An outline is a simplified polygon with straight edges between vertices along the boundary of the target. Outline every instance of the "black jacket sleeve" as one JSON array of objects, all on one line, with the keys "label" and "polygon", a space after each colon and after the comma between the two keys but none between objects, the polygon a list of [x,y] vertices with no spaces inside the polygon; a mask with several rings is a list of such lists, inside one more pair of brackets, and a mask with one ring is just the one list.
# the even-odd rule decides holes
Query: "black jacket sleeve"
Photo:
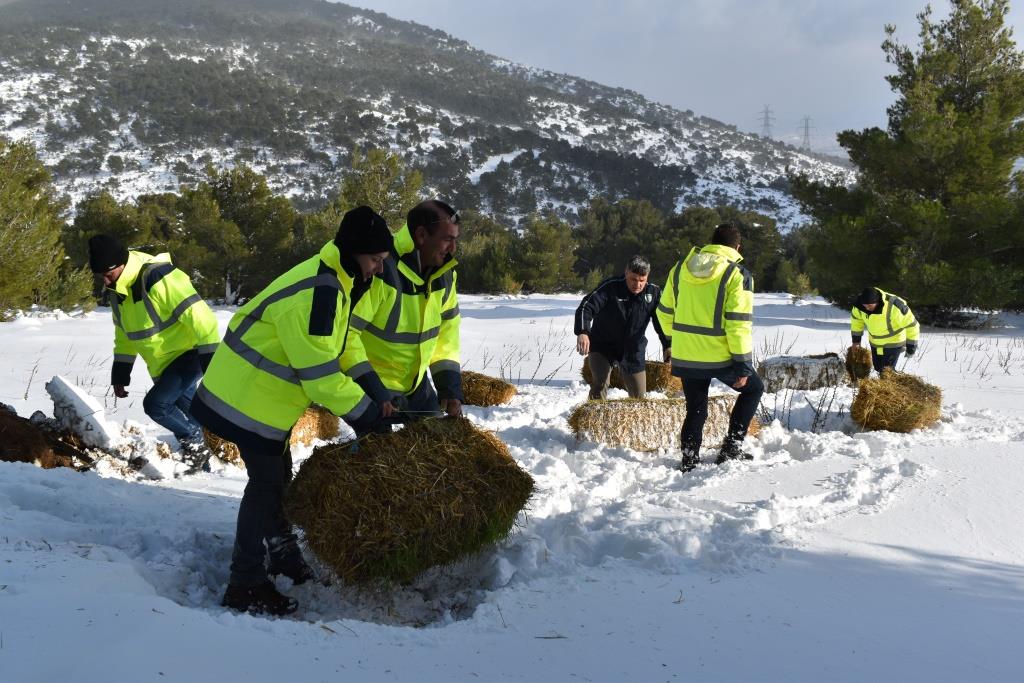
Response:
[{"label": "black jacket sleeve", "polygon": [[611,285],[615,279],[608,279],[601,283],[598,287],[583,298],[576,311],[574,322],[574,334],[578,335],[585,333],[590,334],[594,319],[599,311],[607,304],[609,296],[613,296]]}]

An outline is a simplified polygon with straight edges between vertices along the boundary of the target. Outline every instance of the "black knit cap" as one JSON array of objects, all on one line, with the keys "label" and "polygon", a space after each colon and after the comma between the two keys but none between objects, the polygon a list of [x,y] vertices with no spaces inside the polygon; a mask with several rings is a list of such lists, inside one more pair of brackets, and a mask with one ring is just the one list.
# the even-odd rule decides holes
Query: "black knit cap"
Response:
[{"label": "black knit cap", "polygon": [[880,303],[881,297],[877,289],[873,287],[867,287],[858,296],[856,300],[856,305],[875,304]]},{"label": "black knit cap", "polygon": [[384,218],[367,206],[359,206],[345,213],[342,219],[334,241],[342,255],[355,254],[371,254],[394,251],[394,240]]},{"label": "black knit cap", "polygon": [[90,238],[88,244],[90,269],[95,273],[104,273],[118,266],[126,264],[128,259],[128,250],[114,237],[102,234],[98,234]]}]

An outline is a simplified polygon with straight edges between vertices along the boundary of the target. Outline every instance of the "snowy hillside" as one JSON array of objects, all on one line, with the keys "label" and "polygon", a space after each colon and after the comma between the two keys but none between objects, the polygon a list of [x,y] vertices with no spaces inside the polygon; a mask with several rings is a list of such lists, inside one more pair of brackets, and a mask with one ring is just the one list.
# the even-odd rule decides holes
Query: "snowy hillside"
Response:
[{"label": "snowy hillside", "polygon": [[170,192],[202,175],[205,165],[247,163],[269,178],[273,187],[305,207],[321,204],[335,193],[353,147],[374,146],[395,150],[424,172],[427,186],[461,206],[478,208],[511,222],[546,206],[568,215],[594,197],[648,199],[664,213],[695,205],[732,205],[775,217],[784,229],[805,220],[788,191],[787,170],[852,182],[852,173],[832,160],[736,130],[734,126],[649,101],[634,92],[512,63],[482,52],[442,32],[338,3],[218,0],[210,7],[187,0],[89,0],[71,5],[50,0],[22,0],[0,10],[0,135],[33,142],[73,202],[105,188],[121,200],[145,193]]},{"label": "snowy hillside", "polygon": [[[463,350],[466,369],[510,375],[520,383],[520,395],[507,407],[467,409],[473,422],[498,433],[539,487],[518,532],[505,545],[461,566],[430,574],[409,588],[367,595],[324,585],[278,586],[301,601],[297,617],[274,620],[229,613],[217,605],[225,584],[243,472],[231,467],[182,479],[139,481],[108,468],[84,474],[0,462],[0,678],[4,681],[340,681],[542,681],[825,680],[1016,681],[1024,674],[1017,650],[1024,613],[1024,425],[1024,318],[1004,317],[1004,326],[984,333],[950,333],[925,329],[919,355],[905,368],[943,387],[942,424],[915,434],[859,433],[848,417],[851,390],[837,393],[824,431],[811,432],[818,392],[766,395],[762,405],[779,416],[752,443],[756,460],[715,467],[709,450],[697,471],[680,475],[675,452],[645,454],[573,439],[564,420],[585,395],[570,329],[576,296],[523,298],[463,297]],[[144,417],[140,401],[149,383],[138,367],[126,402],[108,396],[110,315],[103,309],[79,318],[37,313],[0,326],[0,399],[24,415],[53,409],[42,384],[56,373],[68,377],[102,403],[109,419],[142,424],[145,441],[174,440]],[[756,296],[755,347],[760,355],[840,351],[848,343],[847,314],[819,301],[794,306],[779,294]],[[216,311],[223,327],[231,311]]]}]

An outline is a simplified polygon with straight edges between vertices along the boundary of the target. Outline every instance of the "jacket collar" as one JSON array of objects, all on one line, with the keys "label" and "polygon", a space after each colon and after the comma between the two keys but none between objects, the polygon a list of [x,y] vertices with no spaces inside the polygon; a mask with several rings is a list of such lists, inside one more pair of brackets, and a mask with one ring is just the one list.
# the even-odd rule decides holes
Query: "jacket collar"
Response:
[{"label": "jacket collar", "polygon": [[359,274],[350,274],[342,265],[340,252],[333,240],[326,243],[321,249],[319,253],[319,257],[322,262],[337,273],[338,279],[350,289],[355,281],[355,277]]},{"label": "jacket collar", "polygon": [[718,276],[731,264],[737,264],[743,259],[738,251],[728,246],[714,244],[710,244],[700,248],[693,248],[685,260],[684,275],[693,280],[700,281],[706,281]]},{"label": "jacket collar", "polygon": [[120,297],[126,297],[138,277],[143,267],[149,263],[154,262],[171,262],[169,253],[161,253],[154,257],[142,251],[128,251],[128,259],[113,289]]},{"label": "jacket collar", "polygon": [[[420,272],[421,268],[418,254],[410,231],[407,225],[403,226],[394,236],[395,254],[398,269],[404,276],[416,285],[422,285],[426,282]],[[443,265],[427,274],[427,280],[434,280],[455,267],[457,261],[452,255],[448,255]]]}]

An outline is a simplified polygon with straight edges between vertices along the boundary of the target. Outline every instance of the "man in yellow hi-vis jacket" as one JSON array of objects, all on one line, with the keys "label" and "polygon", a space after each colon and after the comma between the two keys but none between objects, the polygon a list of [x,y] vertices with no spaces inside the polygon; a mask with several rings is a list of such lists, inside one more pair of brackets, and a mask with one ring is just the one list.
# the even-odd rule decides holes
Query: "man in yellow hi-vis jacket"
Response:
[{"label": "man in yellow hi-vis jacket", "polygon": [[340,360],[343,370],[359,382],[371,397],[382,404],[386,415],[399,422],[445,413],[451,416],[462,415],[462,401],[459,326],[461,321],[457,296],[454,252],[459,234],[459,214],[444,202],[428,199],[408,212],[407,225],[395,234],[395,248],[367,293],[354,308],[345,352]]},{"label": "man in yellow hi-vis jacket", "polygon": [[868,287],[858,296],[851,311],[851,330],[853,346],[860,347],[863,332],[866,328],[870,337],[873,366],[879,374],[886,367],[895,368],[901,354],[905,349],[908,357],[915,355],[921,327],[904,299],[874,287]]},{"label": "man in yellow hi-vis jacket", "polygon": [[682,458],[680,469],[685,472],[697,467],[708,408],[708,393],[711,380],[718,379],[740,393],[732,411],[728,431],[716,461],[719,465],[729,459],[750,458],[741,447],[763,392],[763,385],[752,365],[753,279],[740,263],[740,230],[730,222],[717,226],[710,243],[702,248],[695,248],[671,270],[657,312],[663,329],[671,334],[671,358],[673,374],[682,378],[687,408],[681,435]]},{"label": "man in yellow hi-vis jacket", "polygon": [[173,265],[167,252],[154,256],[138,251],[129,251],[115,238],[102,234],[91,237],[88,244],[91,270],[103,279],[104,286],[108,288],[114,324],[114,360],[110,377],[115,396],[124,399],[136,356],[141,355],[154,382],[143,401],[144,410],[149,417],[172,433],[180,443],[187,459],[193,457],[202,444],[201,427],[189,414],[190,405],[203,370],[207,367],[220,339],[217,321],[213,313],[196,291],[187,275]]},{"label": "man in yellow hi-vis jacket", "polygon": [[210,431],[237,444],[249,478],[240,504],[230,578],[222,604],[233,609],[281,615],[295,611],[296,601],[279,593],[267,575],[283,574],[299,584],[314,576],[303,559],[291,526],[283,512],[283,494],[293,472],[289,443],[290,430],[313,400],[353,424],[371,426],[380,416],[380,408],[339,366],[353,301],[363,294],[394,245],[384,219],[366,206],[345,213],[334,241],[324,244],[319,253],[284,273],[237,311],[191,405],[193,414]]}]

